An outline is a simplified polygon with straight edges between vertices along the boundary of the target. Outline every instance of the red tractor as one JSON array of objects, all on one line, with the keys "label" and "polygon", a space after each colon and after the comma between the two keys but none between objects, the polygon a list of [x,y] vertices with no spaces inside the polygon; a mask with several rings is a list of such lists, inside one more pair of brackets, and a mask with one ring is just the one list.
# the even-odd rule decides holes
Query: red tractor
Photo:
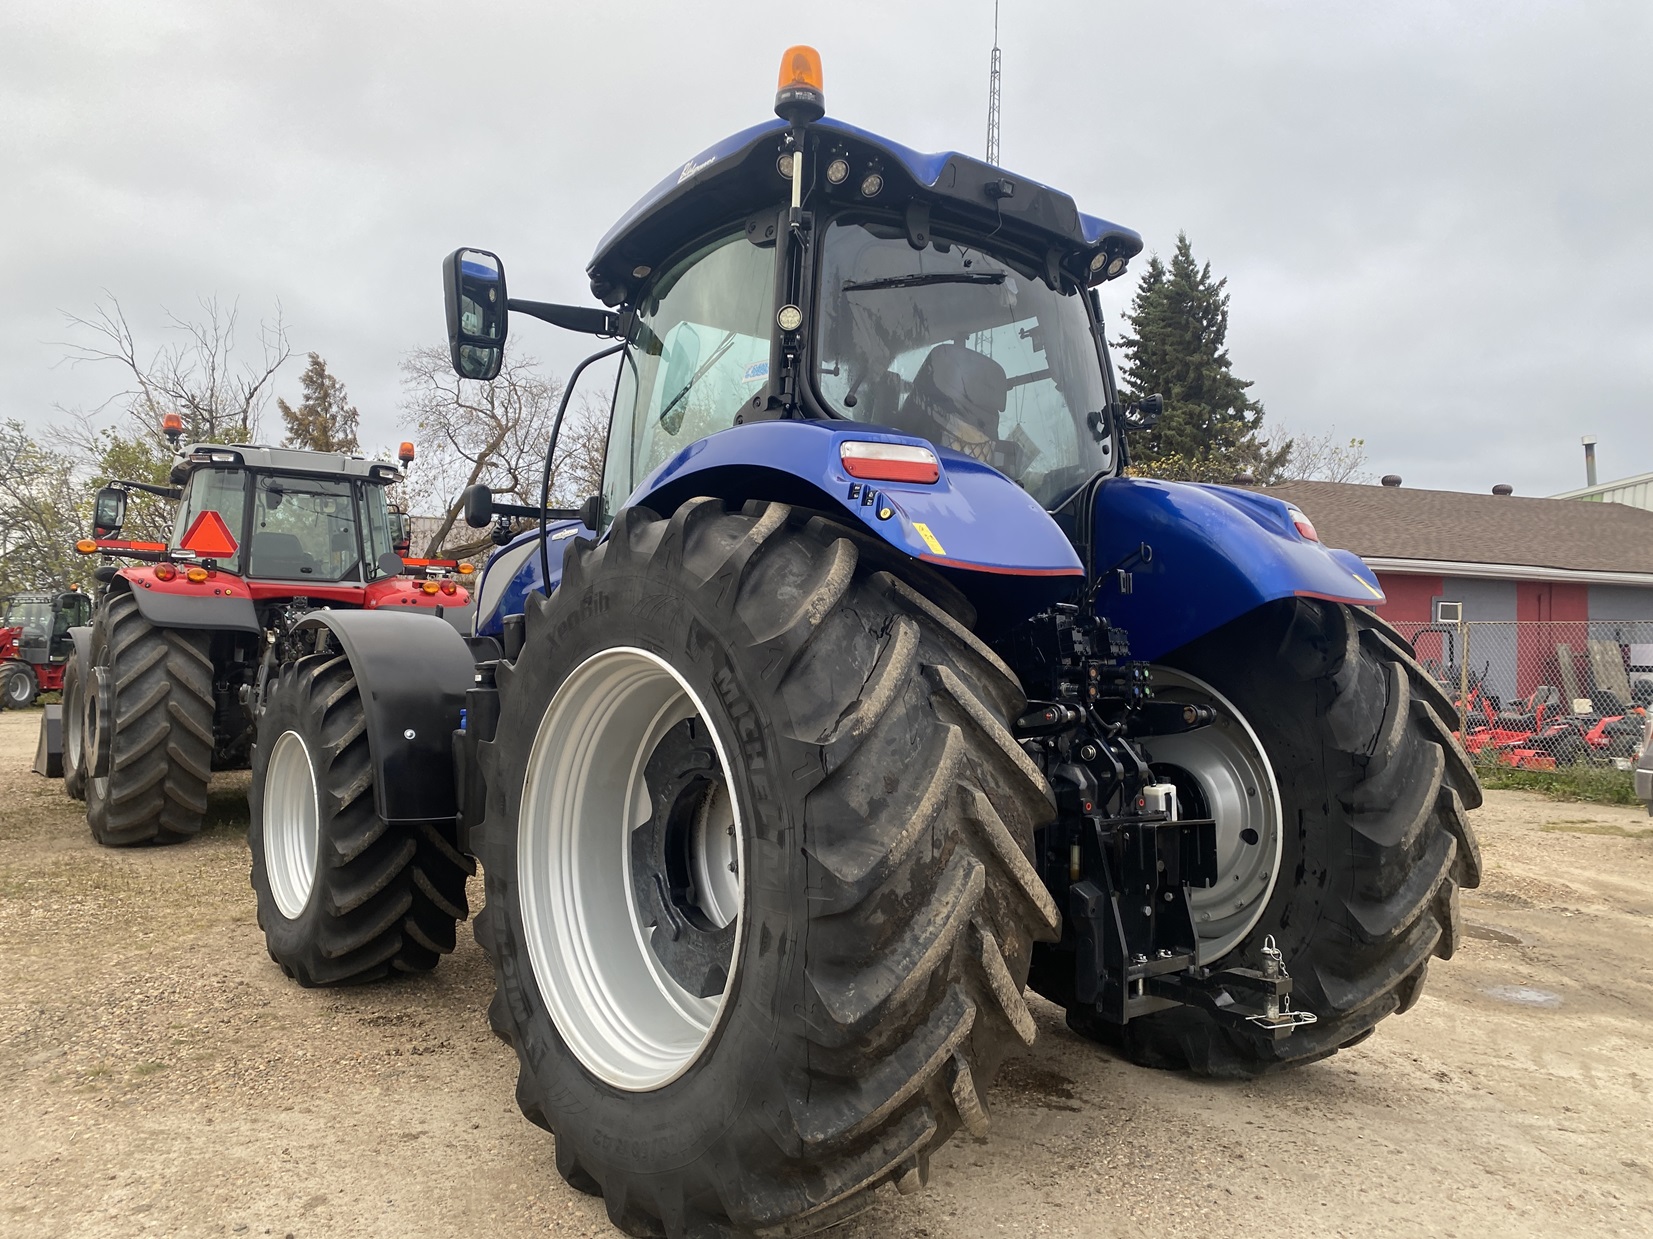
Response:
[{"label": "red tractor", "polygon": [[72,627],[88,623],[92,601],[76,589],[59,593],[21,593],[8,598],[0,615],[0,698],[6,708],[27,708],[40,693],[60,690],[72,646],[68,633]]},{"label": "red tractor", "polygon": [[[76,544],[81,553],[136,560],[132,565],[104,564],[93,573],[102,586],[89,625],[72,627],[62,713],[62,772],[68,794],[85,800],[93,837],[109,846],[180,841],[199,832],[206,808],[210,772],[248,766],[255,734],[255,711],[263,686],[285,663],[317,657],[320,637],[301,622],[311,612],[328,609],[398,610],[437,615],[468,610],[467,566],[439,578],[409,576],[397,551],[386,490],[403,476],[397,464],[264,446],[196,444],[179,453],[168,486],[117,481],[97,492],[93,536]],[[121,540],[127,497],[133,489],[178,501],[174,531],[167,543]]]}]

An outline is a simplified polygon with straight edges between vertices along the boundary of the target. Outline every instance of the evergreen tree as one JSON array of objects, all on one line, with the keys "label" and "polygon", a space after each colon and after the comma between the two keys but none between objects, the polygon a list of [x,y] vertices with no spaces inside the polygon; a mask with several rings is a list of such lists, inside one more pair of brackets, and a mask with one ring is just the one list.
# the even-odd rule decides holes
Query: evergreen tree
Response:
[{"label": "evergreen tree", "polygon": [[345,387],[339,379],[328,371],[325,361],[315,352],[308,353],[308,365],[300,379],[302,399],[297,408],[278,398],[277,405],[286,427],[284,446],[321,452],[354,454],[359,451],[357,436],[359,417],[357,409],[348,404]]},{"label": "evergreen tree", "polygon": [[1156,427],[1129,434],[1134,471],[1153,476],[1227,482],[1244,471],[1265,479],[1279,468],[1292,445],[1271,448],[1259,439],[1264,407],[1246,394],[1252,384],[1235,376],[1225,347],[1229,303],[1225,279],[1213,279],[1210,263],[1197,264],[1186,234],[1180,234],[1169,266],[1152,255],[1126,317],[1129,334],[1118,343],[1126,358],[1123,375],[1130,399],[1157,392],[1164,397],[1164,411]]}]

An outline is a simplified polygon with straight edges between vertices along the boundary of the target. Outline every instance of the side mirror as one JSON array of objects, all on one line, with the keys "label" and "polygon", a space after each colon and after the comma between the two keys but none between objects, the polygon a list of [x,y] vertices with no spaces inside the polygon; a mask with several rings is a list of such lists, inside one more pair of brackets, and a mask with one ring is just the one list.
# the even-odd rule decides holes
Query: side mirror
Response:
[{"label": "side mirror", "polygon": [[406,570],[406,566],[401,555],[391,550],[380,555],[377,562],[377,566],[381,575],[388,577],[401,576]]},{"label": "side mirror", "polygon": [[99,539],[117,537],[123,525],[127,499],[126,491],[116,487],[103,487],[96,492],[93,517],[94,537]]},{"label": "side mirror", "polygon": [[464,489],[461,496],[466,523],[469,527],[479,529],[488,527],[493,521],[493,506],[491,489],[482,483]]},{"label": "side mirror", "polygon": [[1125,426],[1133,430],[1148,430],[1157,425],[1163,413],[1164,399],[1161,394],[1152,394],[1126,405],[1123,410]]},{"label": "side mirror", "polygon": [[585,527],[595,532],[599,532],[603,513],[603,498],[601,494],[593,494],[580,506],[578,519]]},{"label": "side mirror", "polygon": [[461,248],[448,256],[443,265],[445,304],[451,363],[457,375],[485,382],[496,377],[501,367],[507,332],[508,307],[503,265],[497,256],[485,251]]}]

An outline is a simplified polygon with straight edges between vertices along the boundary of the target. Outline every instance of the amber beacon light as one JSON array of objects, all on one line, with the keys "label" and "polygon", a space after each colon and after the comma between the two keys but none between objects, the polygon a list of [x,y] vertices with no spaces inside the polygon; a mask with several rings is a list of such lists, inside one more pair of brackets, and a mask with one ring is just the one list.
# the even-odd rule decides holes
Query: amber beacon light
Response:
[{"label": "amber beacon light", "polygon": [[796,126],[820,119],[825,114],[823,76],[819,53],[813,48],[803,44],[787,49],[781,60],[775,109],[778,116]]}]

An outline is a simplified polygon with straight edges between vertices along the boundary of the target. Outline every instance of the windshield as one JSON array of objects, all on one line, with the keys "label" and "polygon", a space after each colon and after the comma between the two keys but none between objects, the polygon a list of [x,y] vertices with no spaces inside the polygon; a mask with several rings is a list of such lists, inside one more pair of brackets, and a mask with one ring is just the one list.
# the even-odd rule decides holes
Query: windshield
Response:
[{"label": "windshield", "polygon": [[14,599],[7,605],[3,625],[21,627],[28,635],[37,636],[48,632],[52,622],[52,608],[50,602],[44,599]]},{"label": "windshield", "polygon": [[906,432],[988,463],[1017,481],[1045,507],[1054,508],[1109,462],[1101,363],[1081,292],[1055,293],[1038,277],[965,244],[938,237],[924,250],[913,250],[900,226],[838,220],[827,229],[821,262],[817,380],[819,393],[832,409],[849,418]]},{"label": "windshield", "polygon": [[360,547],[351,482],[279,475],[258,477],[255,495],[249,575],[262,578],[308,580],[323,582],[360,579]]}]

